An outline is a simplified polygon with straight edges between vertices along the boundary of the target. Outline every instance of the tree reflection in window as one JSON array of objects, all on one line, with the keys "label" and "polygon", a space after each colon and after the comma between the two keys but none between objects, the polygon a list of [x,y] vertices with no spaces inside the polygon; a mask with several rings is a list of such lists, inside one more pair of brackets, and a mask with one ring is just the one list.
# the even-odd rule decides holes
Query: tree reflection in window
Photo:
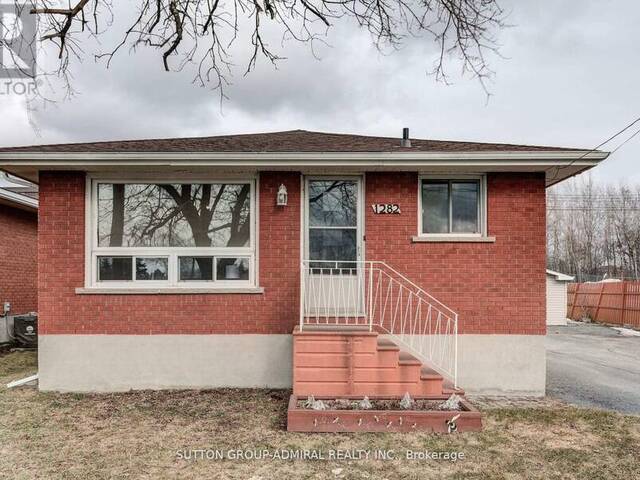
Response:
[{"label": "tree reflection in window", "polygon": [[99,183],[98,188],[98,246],[103,247],[244,247],[250,244],[250,184],[119,184]]},{"label": "tree reflection in window", "polygon": [[326,262],[336,262],[335,266],[341,268],[335,273],[349,273],[348,269],[355,268],[353,261],[357,260],[357,233],[358,183],[353,180],[311,180],[309,184],[309,216],[308,251],[309,259],[319,261],[311,264],[313,268],[321,268],[332,264]]},{"label": "tree reflection in window", "polygon": [[309,184],[309,204],[310,208],[309,218],[310,226],[317,226],[321,227],[326,226],[356,226],[357,218],[357,184],[353,181],[311,181]]}]

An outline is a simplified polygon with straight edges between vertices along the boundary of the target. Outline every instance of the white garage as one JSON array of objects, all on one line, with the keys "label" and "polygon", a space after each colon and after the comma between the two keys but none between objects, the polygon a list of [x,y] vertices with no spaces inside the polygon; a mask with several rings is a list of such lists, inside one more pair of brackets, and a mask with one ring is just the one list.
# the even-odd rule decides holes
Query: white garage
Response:
[{"label": "white garage", "polygon": [[566,325],[567,293],[567,283],[573,281],[574,277],[550,270],[546,270],[546,321],[547,325]]}]

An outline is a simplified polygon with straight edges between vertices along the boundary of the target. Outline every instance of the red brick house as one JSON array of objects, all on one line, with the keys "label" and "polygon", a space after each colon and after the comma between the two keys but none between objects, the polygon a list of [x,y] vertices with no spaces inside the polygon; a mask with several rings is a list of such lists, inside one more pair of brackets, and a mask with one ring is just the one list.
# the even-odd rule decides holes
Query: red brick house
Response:
[{"label": "red brick house", "polygon": [[[37,189],[32,185],[12,179],[0,171],[0,317],[3,313],[16,314],[23,314],[37,310],[37,232],[38,208]],[[7,333],[0,332],[0,343]],[[5,304],[10,310],[5,313]]]},{"label": "red brick house", "polygon": [[548,147],[392,138],[297,131],[198,138],[108,142],[9,148],[0,150],[0,167],[40,184],[39,275],[40,388],[44,390],[107,391],[149,388],[259,387],[293,387],[298,394],[414,394],[452,391],[454,383],[467,391],[542,395],[545,387],[545,188],[600,163],[606,152]]}]

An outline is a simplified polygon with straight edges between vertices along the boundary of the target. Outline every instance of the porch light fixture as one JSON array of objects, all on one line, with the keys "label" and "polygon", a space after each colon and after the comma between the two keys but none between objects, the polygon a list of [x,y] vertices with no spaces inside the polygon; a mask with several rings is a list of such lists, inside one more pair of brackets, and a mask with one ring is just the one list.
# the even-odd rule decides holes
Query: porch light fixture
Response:
[{"label": "porch light fixture", "polygon": [[287,205],[288,195],[287,190],[284,184],[280,184],[277,194],[277,200],[276,202],[277,206],[285,206]]}]

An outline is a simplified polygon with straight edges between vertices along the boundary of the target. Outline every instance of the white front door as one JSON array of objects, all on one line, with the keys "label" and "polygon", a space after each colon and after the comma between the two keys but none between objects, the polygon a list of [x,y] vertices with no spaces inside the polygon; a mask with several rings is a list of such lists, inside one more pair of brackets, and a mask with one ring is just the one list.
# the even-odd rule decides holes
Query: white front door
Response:
[{"label": "white front door", "polygon": [[306,314],[310,317],[343,317],[352,321],[339,323],[357,323],[357,317],[364,315],[363,277],[364,273],[363,264],[362,199],[362,183],[360,177],[308,177],[305,182],[305,260],[309,260],[305,266],[306,290]]}]

